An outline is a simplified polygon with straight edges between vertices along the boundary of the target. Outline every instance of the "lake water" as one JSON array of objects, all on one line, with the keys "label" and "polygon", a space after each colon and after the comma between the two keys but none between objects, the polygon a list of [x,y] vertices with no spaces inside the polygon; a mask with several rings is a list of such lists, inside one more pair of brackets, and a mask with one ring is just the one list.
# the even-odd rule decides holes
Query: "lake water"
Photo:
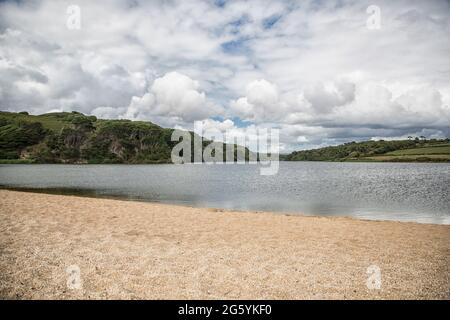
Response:
[{"label": "lake water", "polygon": [[261,176],[258,165],[227,164],[223,165],[187,164],[183,165],[0,165],[0,185],[4,187],[34,189],[42,191],[69,194],[80,194],[104,197],[113,197],[196,206],[244,210],[275,211],[330,216],[334,215],[351,216],[359,218],[382,220],[397,220],[444,224],[450,224],[450,164],[412,163],[342,163],[320,162],[281,162],[278,174],[271,176]]}]

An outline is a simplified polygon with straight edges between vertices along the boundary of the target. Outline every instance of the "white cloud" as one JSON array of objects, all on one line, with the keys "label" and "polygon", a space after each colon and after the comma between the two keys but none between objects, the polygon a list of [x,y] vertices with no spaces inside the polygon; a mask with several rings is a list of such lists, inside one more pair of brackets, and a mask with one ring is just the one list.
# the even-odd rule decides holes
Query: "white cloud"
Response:
[{"label": "white cloud", "polygon": [[341,106],[347,103],[352,102],[355,96],[355,84],[345,80],[338,80],[327,87],[322,83],[315,84],[315,86],[307,87],[304,92],[304,96],[306,100],[310,102],[311,106],[315,112],[320,113],[326,113],[331,111],[335,107]]},{"label": "white cloud", "polygon": [[285,106],[285,102],[280,100],[278,86],[263,79],[261,79],[250,82],[246,87],[246,96],[230,102],[230,110],[233,115],[236,115],[246,120],[250,120],[256,122],[261,122],[274,121],[283,116],[283,107]]},{"label": "white cloud", "polygon": [[103,107],[99,107],[92,110],[91,114],[101,119],[117,119],[125,110],[122,108]]},{"label": "white cloud", "polygon": [[130,119],[149,119],[165,117],[170,124],[179,124],[193,122],[196,120],[204,119],[210,116],[220,114],[220,108],[208,101],[204,92],[199,91],[199,83],[185,75],[175,72],[169,72],[162,77],[155,79],[149,91],[140,97],[133,96],[125,114],[124,117]]}]

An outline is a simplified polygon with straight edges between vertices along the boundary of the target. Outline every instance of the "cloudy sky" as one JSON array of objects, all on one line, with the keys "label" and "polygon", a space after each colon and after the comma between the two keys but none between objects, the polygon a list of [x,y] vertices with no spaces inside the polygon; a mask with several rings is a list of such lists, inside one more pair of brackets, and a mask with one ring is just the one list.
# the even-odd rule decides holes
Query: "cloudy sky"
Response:
[{"label": "cloudy sky", "polygon": [[[400,138],[412,135],[432,137],[450,137],[450,1],[436,1],[303,1],[177,0],[157,1],[63,1],[0,1],[0,109],[11,111],[27,110],[34,114],[75,110],[105,118],[122,118],[148,120],[166,127],[192,128],[194,121],[203,121],[206,127],[239,132],[256,126],[280,128],[281,151],[304,149],[356,140]],[[366,9],[375,4],[380,10],[379,29],[374,11]],[[77,29],[76,11],[70,5],[76,5],[80,10],[80,25]]]}]

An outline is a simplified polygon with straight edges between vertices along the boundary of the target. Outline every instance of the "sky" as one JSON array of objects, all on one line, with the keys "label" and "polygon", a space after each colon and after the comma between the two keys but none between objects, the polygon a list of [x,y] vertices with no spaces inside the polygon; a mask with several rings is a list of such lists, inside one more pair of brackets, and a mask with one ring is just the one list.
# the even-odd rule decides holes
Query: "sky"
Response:
[{"label": "sky", "polygon": [[412,1],[340,1],[209,0],[125,1],[113,0],[100,2],[76,0],[66,1],[0,1],[0,109],[8,111],[28,111],[33,114],[75,110],[102,118],[144,120],[166,127],[193,129],[195,121],[202,121],[205,127],[222,131],[229,130],[242,133],[255,128],[276,128],[280,130],[280,151],[284,152],[372,139],[401,139],[410,136],[425,136],[431,138],[450,137],[450,1]]}]

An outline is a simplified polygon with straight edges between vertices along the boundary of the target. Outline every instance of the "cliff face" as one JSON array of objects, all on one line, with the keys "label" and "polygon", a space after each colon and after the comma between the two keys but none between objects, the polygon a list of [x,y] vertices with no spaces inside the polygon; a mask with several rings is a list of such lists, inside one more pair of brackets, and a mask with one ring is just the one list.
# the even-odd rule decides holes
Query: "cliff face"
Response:
[{"label": "cliff face", "polygon": [[[171,150],[178,142],[171,141],[172,129],[163,128],[150,122],[123,120],[102,120],[92,116],[87,116],[77,112],[50,113],[37,116],[29,115],[25,112],[20,113],[0,112],[0,161],[24,161],[36,163],[171,163]],[[205,146],[211,141],[204,141]],[[226,145],[222,144],[224,151]]]}]

